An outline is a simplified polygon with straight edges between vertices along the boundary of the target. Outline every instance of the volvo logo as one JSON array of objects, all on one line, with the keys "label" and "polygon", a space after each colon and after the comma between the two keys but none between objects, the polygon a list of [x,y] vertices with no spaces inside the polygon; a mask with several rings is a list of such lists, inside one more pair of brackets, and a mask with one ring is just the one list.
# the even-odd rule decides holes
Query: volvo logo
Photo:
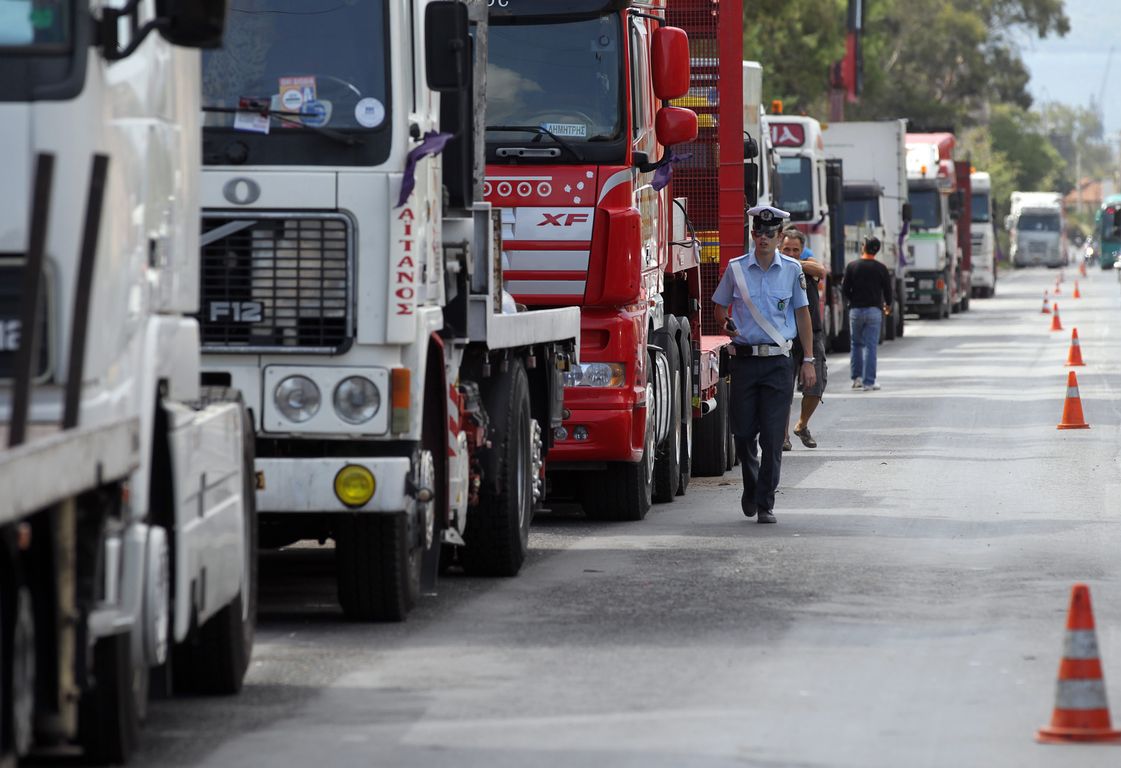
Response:
[{"label": "volvo logo", "polygon": [[228,181],[223,188],[223,194],[226,200],[237,205],[250,205],[259,199],[261,191],[259,185],[250,178],[240,177]]}]

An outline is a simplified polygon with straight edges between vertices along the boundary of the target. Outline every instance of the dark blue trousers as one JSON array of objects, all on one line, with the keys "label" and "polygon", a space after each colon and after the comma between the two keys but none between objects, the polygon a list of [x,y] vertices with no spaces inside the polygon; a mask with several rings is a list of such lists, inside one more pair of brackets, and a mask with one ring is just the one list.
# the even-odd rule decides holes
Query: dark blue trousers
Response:
[{"label": "dark blue trousers", "polygon": [[[736,450],[741,462],[745,490],[760,510],[773,510],[774,496],[779,483],[782,451],[789,406],[793,395],[794,380],[791,357],[776,356],[772,357],[731,357],[731,418]],[[760,457],[756,453],[756,438],[758,442]]]}]

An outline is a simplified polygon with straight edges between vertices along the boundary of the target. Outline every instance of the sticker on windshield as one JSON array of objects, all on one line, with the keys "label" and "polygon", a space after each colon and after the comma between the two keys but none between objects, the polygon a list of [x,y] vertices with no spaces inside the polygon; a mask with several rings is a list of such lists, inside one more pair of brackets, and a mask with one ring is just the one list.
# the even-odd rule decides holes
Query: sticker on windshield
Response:
[{"label": "sticker on windshield", "polygon": [[316,78],[312,76],[300,76],[298,77],[280,77],[279,82],[279,93],[281,105],[284,111],[298,113],[303,111],[304,105],[314,102],[316,98]]},{"label": "sticker on windshield", "polygon": [[262,114],[262,100],[243,97],[239,97],[238,110],[235,115],[233,126],[235,130],[268,134],[270,127],[270,119],[267,113]]},{"label": "sticker on windshield", "polygon": [[384,121],[386,112],[384,106],[378,99],[371,97],[365,97],[358,101],[355,107],[355,120],[361,126],[368,128],[372,128],[379,125]]},{"label": "sticker on windshield", "polygon": [[301,113],[301,122],[306,126],[316,128],[325,126],[330,120],[332,112],[332,102],[325,100],[317,100],[309,103],[305,104]]},{"label": "sticker on windshield", "polygon": [[543,123],[542,127],[557,136],[563,138],[587,138],[587,125],[583,124]]}]

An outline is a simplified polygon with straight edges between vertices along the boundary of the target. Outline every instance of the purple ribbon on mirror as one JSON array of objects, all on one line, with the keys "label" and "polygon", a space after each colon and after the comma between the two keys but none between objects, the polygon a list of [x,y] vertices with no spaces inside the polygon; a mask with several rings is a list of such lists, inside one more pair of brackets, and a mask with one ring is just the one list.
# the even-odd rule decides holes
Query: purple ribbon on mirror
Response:
[{"label": "purple ribbon on mirror", "polygon": [[439,133],[431,130],[423,138],[420,144],[410,151],[407,156],[399,198],[395,208],[400,208],[405,204],[415,187],[415,179],[416,167],[420,160],[426,157],[439,154],[445,149],[446,145],[453,137],[453,133]]},{"label": "purple ribbon on mirror", "polygon": [[651,184],[652,188],[656,191],[660,191],[668,185],[672,179],[673,173],[673,164],[679,161],[683,161],[692,157],[692,153],[676,154],[672,148],[666,148],[666,161],[656,169]]},{"label": "purple ribbon on mirror", "polygon": [[903,226],[898,237],[898,243],[899,263],[900,267],[906,266],[907,263],[904,246],[904,242],[909,232],[910,225],[910,221],[904,221]]}]

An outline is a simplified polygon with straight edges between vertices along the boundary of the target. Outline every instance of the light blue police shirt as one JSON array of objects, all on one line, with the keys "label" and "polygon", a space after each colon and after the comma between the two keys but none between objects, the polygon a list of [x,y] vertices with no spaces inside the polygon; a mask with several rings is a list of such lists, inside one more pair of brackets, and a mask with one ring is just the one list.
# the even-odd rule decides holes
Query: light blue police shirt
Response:
[{"label": "light blue police shirt", "polygon": [[735,343],[744,345],[775,344],[774,340],[758,325],[741,299],[732,270],[737,269],[743,273],[752,301],[763,316],[768,319],[785,339],[795,339],[798,334],[794,310],[809,306],[807,295],[800,282],[803,274],[801,263],[776,251],[770,267],[765,272],[757,261],[754,252],[730,261],[712,297],[715,303],[731,308],[731,317],[737,328]]}]

